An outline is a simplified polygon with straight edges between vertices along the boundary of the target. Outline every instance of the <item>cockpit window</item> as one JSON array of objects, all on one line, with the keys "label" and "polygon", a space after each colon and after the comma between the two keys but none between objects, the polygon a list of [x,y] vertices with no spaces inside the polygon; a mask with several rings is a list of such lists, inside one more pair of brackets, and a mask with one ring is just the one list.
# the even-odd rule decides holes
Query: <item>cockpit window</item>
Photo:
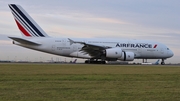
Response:
[{"label": "cockpit window", "polygon": [[169,48],[166,49],[169,50]]}]

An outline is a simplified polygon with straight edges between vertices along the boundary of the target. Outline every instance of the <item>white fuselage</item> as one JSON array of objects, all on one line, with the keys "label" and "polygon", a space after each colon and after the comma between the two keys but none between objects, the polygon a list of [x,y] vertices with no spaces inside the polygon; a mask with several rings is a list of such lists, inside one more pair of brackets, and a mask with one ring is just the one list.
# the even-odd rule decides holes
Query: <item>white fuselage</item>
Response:
[{"label": "white fuselage", "polygon": [[[113,39],[95,39],[97,38],[88,39],[72,38],[72,39],[77,41],[95,45],[100,46],[104,46],[121,48],[123,50],[121,51],[129,52],[133,52],[134,54],[134,58],[137,59],[164,59],[169,58],[173,56],[173,52],[165,45],[161,43],[153,41],[141,40],[131,40],[119,39],[121,40]],[[28,39],[34,42],[40,43],[42,45],[31,45],[23,44],[16,42],[14,42],[15,44],[28,48],[44,52],[62,56],[70,57],[74,57],[87,59],[94,58],[88,54],[87,54],[82,51],[81,50],[84,45],[79,43],[73,43],[72,45],[68,39],[69,38],[53,38],[50,37],[46,38],[36,38]]]},{"label": "white fuselage", "polygon": [[165,64],[163,59],[169,58],[173,56],[173,53],[168,47],[161,43],[153,41],[141,40],[137,40],[115,39],[107,39],[93,38],[89,39],[85,38],[79,39],[81,38],[52,38],[47,35],[43,30],[30,16],[20,5],[14,4],[9,4],[9,7],[14,17],[16,23],[23,37],[19,38],[20,37],[8,37],[12,39],[14,44],[18,45],[35,50],[36,50],[57,55],[69,57],[74,57],[87,59],[89,60],[84,62],[87,63],[99,63],[98,59],[101,59],[100,63],[105,63],[105,60],[110,61],[114,61],[118,60],[125,61],[132,61],[135,59],[162,59],[162,60],[161,64]]}]

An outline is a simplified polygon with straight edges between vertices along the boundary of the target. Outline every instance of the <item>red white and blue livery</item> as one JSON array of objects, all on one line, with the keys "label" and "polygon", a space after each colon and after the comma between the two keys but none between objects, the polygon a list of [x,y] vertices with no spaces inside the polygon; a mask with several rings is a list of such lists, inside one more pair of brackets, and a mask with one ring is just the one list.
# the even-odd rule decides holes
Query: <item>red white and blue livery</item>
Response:
[{"label": "red white and blue livery", "polygon": [[119,60],[124,61],[132,61],[135,59],[162,59],[161,64],[165,64],[164,60],[173,56],[173,52],[165,45],[161,43],[153,41],[143,40],[134,40],[120,39],[116,39],[84,38],[54,38],[47,35],[40,27],[28,14],[20,5],[13,4],[9,4],[10,9],[14,17],[16,23],[19,29],[22,34],[22,37],[8,37],[13,40],[13,44],[14,44],[27,48],[52,54],[58,55],[60,56],[73,57],[87,59],[89,59],[84,62],[87,63],[105,63],[105,61],[115,61]]}]

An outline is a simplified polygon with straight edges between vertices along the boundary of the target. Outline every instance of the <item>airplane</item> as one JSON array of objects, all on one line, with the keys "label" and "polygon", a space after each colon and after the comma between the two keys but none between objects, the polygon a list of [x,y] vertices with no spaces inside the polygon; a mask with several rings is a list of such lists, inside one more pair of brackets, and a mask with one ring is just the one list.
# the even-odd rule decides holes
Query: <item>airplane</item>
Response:
[{"label": "airplane", "polygon": [[73,60],[75,61],[70,61],[70,63],[76,63],[77,59]]},{"label": "airplane", "polygon": [[158,59],[155,63],[147,62],[141,63],[141,65],[158,65],[160,60]]},{"label": "airplane", "polygon": [[154,65],[159,65],[159,60],[160,62],[159,58],[155,63],[152,64]]},{"label": "airplane", "polygon": [[60,38],[54,38],[47,35],[43,30],[30,16],[20,5],[14,4],[10,4],[8,5],[14,17],[16,23],[22,35],[22,37],[14,37],[10,36],[9,38],[13,40],[13,44],[21,46],[27,48],[39,51],[57,55],[61,56],[79,58],[88,59],[84,61],[86,62],[84,63],[98,63],[105,64],[107,60],[108,61],[115,61],[119,60],[124,61],[132,61],[135,59],[162,59],[161,64],[163,65],[165,64],[164,60],[173,56],[174,55],[172,51],[165,45],[159,42],[147,40],[139,40],[119,39],[115,39],[93,38],[64,38],[58,37]]}]

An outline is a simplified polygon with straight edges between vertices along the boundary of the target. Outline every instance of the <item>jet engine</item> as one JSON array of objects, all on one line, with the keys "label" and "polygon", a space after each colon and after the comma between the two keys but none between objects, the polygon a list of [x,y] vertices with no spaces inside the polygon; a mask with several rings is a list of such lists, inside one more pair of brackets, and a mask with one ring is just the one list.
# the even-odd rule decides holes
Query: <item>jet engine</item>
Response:
[{"label": "jet engine", "polygon": [[122,49],[120,48],[110,48],[105,50],[105,54],[107,58],[120,58],[122,55]]},{"label": "jet engine", "polygon": [[134,59],[134,53],[132,52],[123,52],[121,57],[119,58],[118,59],[122,61],[133,61]]},{"label": "jet engine", "polygon": [[110,48],[105,50],[104,53],[107,58],[116,58],[122,61],[133,61],[134,59],[134,53],[132,52],[125,52],[121,50],[123,49],[119,48],[115,47],[117,48]]}]

